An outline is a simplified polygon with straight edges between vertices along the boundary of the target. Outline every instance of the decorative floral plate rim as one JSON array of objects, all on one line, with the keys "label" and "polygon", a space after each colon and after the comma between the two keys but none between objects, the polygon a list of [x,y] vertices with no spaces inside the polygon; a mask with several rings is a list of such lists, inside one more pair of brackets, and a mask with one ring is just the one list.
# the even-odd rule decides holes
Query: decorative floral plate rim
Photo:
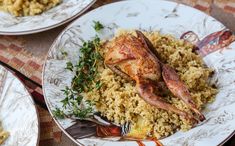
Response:
[{"label": "decorative floral plate rim", "polygon": [[[57,38],[54,42],[50,49],[48,53],[47,59],[44,65],[43,70],[42,79],[43,77],[43,91],[48,108],[52,116],[51,108],[56,104],[51,102],[49,97],[48,99],[49,94],[55,94],[50,92],[48,88],[49,86],[59,88],[60,85],[53,85],[53,80],[59,84],[64,84],[68,85],[68,82],[59,81],[66,78],[61,77],[67,73],[60,76],[58,74],[54,74],[53,77],[49,77],[49,73],[52,73],[52,71],[47,70],[50,67],[55,67],[53,62],[60,63],[58,62],[64,63],[59,50],[62,51],[61,46],[65,47],[66,52],[66,40],[73,39],[69,42],[75,44],[74,39],[75,36],[80,39],[88,40],[95,36],[96,33],[91,31],[86,31],[86,36],[81,30],[88,30],[88,23],[91,27],[92,21],[87,19],[96,14],[97,18],[96,19],[112,30],[116,30],[119,25],[120,21],[111,19],[116,22],[113,22],[107,19],[113,18],[108,14],[104,12],[110,10],[112,5],[112,11],[116,12],[109,12],[117,15],[117,19],[121,20],[118,16],[124,15],[121,10],[129,11],[125,13],[125,17],[122,21],[127,21],[126,17],[127,18],[136,20],[132,21],[137,21],[134,17],[138,18],[140,14],[142,16],[141,10],[145,9],[145,11],[150,4],[154,5],[156,1],[147,0],[147,2],[143,0],[138,1],[140,2],[126,1],[118,2],[106,5],[91,11],[83,16],[76,20],[65,29]],[[157,10],[158,16],[154,16],[160,18],[159,24],[163,18],[171,19],[169,21],[174,21],[174,19],[178,19],[183,22],[179,23],[173,25],[177,26],[179,30],[175,30],[175,26],[171,29],[169,26],[172,24],[168,24],[152,25],[154,24],[151,19],[151,24],[148,28],[139,24],[130,24],[135,26],[133,27],[127,24],[120,27],[124,28],[140,28],[146,30],[152,30],[154,29],[159,30],[163,33],[168,33],[172,34],[176,37],[179,38],[183,36],[183,34],[191,31],[195,31],[199,38],[202,39],[206,38],[208,36],[212,36],[216,33],[219,33],[227,30],[220,22],[204,13],[200,11],[190,7],[172,2],[159,0],[156,2],[160,2],[158,6],[155,5],[155,9],[157,7],[162,10]],[[90,143],[95,144],[101,144],[106,145],[111,144],[110,141],[102,140],[93,138],[87,139],[81,139],[77,140],[70,135],[66,130],[69,126],[65,124],[72,122],[68,120],[62,121],[57,119],[53,117],[55,121],[59,126],[63,132],[77,144],[86,144]],[[212,47],[212,51],[209,50],[204,58],[203,58],[208,66],[212,66],[210,58],[220,59],[217,64],[218,65],[222,65],[218,63],[220,62],[227,61],[220,58],[220,53],[228,55],[230,53],[227,51],[217,51],[222,48],[216,48],[218,49]],[[177,137],[182,133],[178,132],[167,138],[173,140],[170,142],[163,139],[163,144],[168,143],[166,144],[171,145],[173,141],[179,145],[195,144],[196,139],[192,140],[187,138],[187,142],[182,142],[182,138],[180,141],[176,141]],[[180,15],[186,15],[185,17],[190,20],[187,15],[192,15],[190,14],[184,14],[181,10],[188,10],[196,13],[194,17],[201,19],[196,19],[192,24],[197,23],[198,27],[189,24],[185,24],[185,21],[180,19]],[[230,137],[234,134],[233,131],[227,131],[226,137],[219,141],[216,145],[222,145]],[[232,119],[234,123],[234,112],[230,115],[226,113],[227,111],[225,110],[224,116],[223,113],[219,113],[221,117],[225,116],[225,122],[226,122]],[[114,34],[100,34],[102,38],[109,38]],[[235,47],[234,43],[231,42],[224,48]],[[212,116],[212,118],[206,122],[212,123],[216,123]],[[212,111],[216,109],[213,105],[208,106]],[[101,18],[100,14],[109,15],[106,17]],[[226,83],[221,82],[220,86],[225,85],[223,86],[227,87]],[[137,8],[132,8],[136,6],[141,7],[138,13]],[[224,88],[220,88],[224,92],[230,89]],[[74,54],[68,57],[73,61]],[[118,145],[116,141],[111,143],[115,145]],[[55,93],[60,96],[58,89]],[[142,21],[146,23],[147,18]],[[53,72],[58,71],[59,70],[53,69]],[[116,10],[115,7],[119,7],[119,10]],[[57,68],[60,67],[60,70],[62,66],[58,65]],[[133,144],[127,142],[126,145]],[[135,5],[131,7],[130,3]],[[212,104],[221,104],[216,102]],[[85,25],[87,26],[81,26],[81,24]],[[173,135],[175,138],[171,139]],[[193,130],[192,128],[191,133],[191,135]],[[141,6],[137,4],[142,4]],[[184,24],[187,26],[183,26]],[[48,82],[52,82],[51,84]],[[199,125],[199,127],[203,125]],[[146,143],[150,145],[150,143]],[[148,4],[145,3],[152,3]],[[121,142],[120,143],[125,144]]]},{"label": "decorative floral plate rim", "polygon": [[[35,28],[34,29],[33,23],[29,24],[29,25],[31,29],[26,28],[28,27],[27,24],[29,20],[32,21],[33,19],[37,19],[37,16],[39,20],[45,20],[49,17],[55,17],[53,16],[57,13],[56,10],[54,13],[50,12],[55,10],[54,9],[59,9],[56,7],[60,7],[61,6],[57,6],[41,14],[34,16],[19,17],[15,17],[5,12],[1,12],[0,10],[0,19],[5,19],[6,17],[10,17],[8,23],[13,23],[13,24],[9,24],[9,28],[1,26],[7,25],[3,23],[5,22],[0,23],[0,32],[1,35],[21,35],[32,34],[41,32],[52,29],[67,23],[71,21],[79,16],[83,13],[89,8],[97,1],[95,0],[79,0],[82,1],[88,1],[88,3],[83,6],[74,13],[76,14],[69,14],[69,10],[67,13],[67,14],[71,15],[66,18],[59,18],[59,20],[55,20],[55,22],[49,22],[52,24],[44,24],[45,26],[40,27],[40,25]],[[21,25],[20,27],[22,27],[22,30],[14,30],[15,24],[14,24],[15,22],[13,21],[19,21],[19,23],[16,23],[16,25]],[[77,7],[80,5],[78,4],[74,4],[73,7]],[[44,14],[46,19],[39,17],[43,16]],[[64,12],[66,9],[60,14],[64,15]],[[68,3],[68,8],[71,7]],[[72,1],[70,0],[65,0],[68,1]],[[20,20],[21,22],[22,20],[22,25],[21,24]],[[52,19],[50,18],[47,20]],[[11,30],[8,29],[11,28]]]},{"label": "decorative floral plate rim", "polygon": [[[1,88],[0,99],[1,100],[0,104],[0,108],[4,109],[0,112],[6,111],[2,106],[4,106],[3,101],[5,105],[9,103],[9,99],[4,99],[4,97],[2,97],[2,94],[7,94],[5,95],[9,98],[13,96],[17,98],[15,102],[8,107],[7,110],[8,111],[12,109],[11,114],[7,114],[0,113],[1,118],[0,119],[3,125],[4,130],[9,131],[10,135],[2,145],[2,146],[13,145],[23,144],[26,146],[32,146],[33,143],[36,146],[40,145],[39,144],[40,136],[39,119],[39,115],[36,106],[32,97],[28,90],[21,80],[9,69],[5,67],[2,65],[0,65],[0,84]],[[19,110],[23,110],[25,112],[24,115],[27,114],[25,118],[24,116],[23,119],[25,124],[30,126],[25,126],[22,122],[17,126],[21,128],[19,129],[15,129],[9,128],[9,125],[13,127],[21,120],[22,120],[22,117],[17,119],[15,118],[11,119],[11,123],[7,120],[11,118],[12,112],[14,113],[14,112],[18,114]],[[17,106],[17,108],[11,108],[10,106],[14,106],[14,104],[20,104],[18,103],[24,104],[21,106]],[[14,95],[9,96],[10,89],[14,89],[13,94],[16,94]],[[26,119],[30,118],[27,116],[31,116],[31,117],[30,121],[26,120]],[[14,124],[12,122],[12,120],[15,120]],[[9,87],[4,87],[7,85]],[[22,141],[22,138],[26,138],[24,139]],[[8,101],[8,103],[6,102],[4,101]],[[22,109],[24,108],[28,108],[26,109]],[[12,117],[16,117],[18,116],[14,116]],[[2,80],[4,83],[1,82]],[[21,93],[21,95],[18,94]],[[22,113],[21,116],[23,116]],[[20,100],[25,100],[23,101]],[[21,130],[23,129],[24,131]]]}]

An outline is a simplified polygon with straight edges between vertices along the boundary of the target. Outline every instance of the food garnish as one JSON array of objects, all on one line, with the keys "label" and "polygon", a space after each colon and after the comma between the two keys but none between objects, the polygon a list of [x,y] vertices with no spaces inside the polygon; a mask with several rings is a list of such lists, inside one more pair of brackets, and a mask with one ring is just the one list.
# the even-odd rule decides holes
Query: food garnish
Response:
[{"label": "food garnish", "polygon": [[93,29],[94,28],[96,32],[98,32],[104,28],[103,24],[102,24],[98,21],[93,21],[94,23]]},{"label": "food garnish", "polygon": [[[59,117],[57,118],[73,117],[77,118],[82,119],[86,118],[94,112],[93,107],[92,107],[94,103],[92,101],[88,100],[83,100],[83,96],[82,94],[83,92],[87,92],[94,89],[94,88],[98,89],[102,86],[101,85],[100,81],[95,82],[95,87],[92,86],[92,85],[97,75],[97,60],[101,60],[102,58],[97,49],[98,48],[100,44],[100,40],[98,36],[96,36],[92,41],[88,41],[83,43],[82,47],[80,49],[80,58],[77,64],[72,64],[71,62],[67,62],[65,70],[66,69],[75,73],[75,75],[72,80],[71,85],[70,87],[66,86],[64,90],[61,90],[64,92],[65,98],[61,101],[63,104],[62,109],[56,108],[53,112],[54,116]],[[68,53],[64,53],[62,54],[66,54]]]}]

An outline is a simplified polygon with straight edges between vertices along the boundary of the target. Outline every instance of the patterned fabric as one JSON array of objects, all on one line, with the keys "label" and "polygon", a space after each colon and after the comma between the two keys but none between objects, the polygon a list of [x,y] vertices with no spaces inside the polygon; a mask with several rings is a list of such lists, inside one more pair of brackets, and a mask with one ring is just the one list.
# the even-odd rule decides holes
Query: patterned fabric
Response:
[{"label": "patterned fabric", "polygon": [[233,0],[214,0],[215,5],[219,7],[220,8],[224,9],[225,12],[230,13],[234,15],[235,15],[235,1]]},{"label": "patterned fabric", "polygon": [[[37,44],[35,51],[42,51],[44,55],[37,55],[29,53],[32,45],[28,45],[28,41],[23,38],[36,39],[39,43],[42,39],[37,39],[40,34],[26,36],[0,36],[0,63],[4,65],[10,69],[14,71],[14,72],[24,83],[33,97],[38,106],[37,107],[39,113],[41,134],[40,137],[40,146],[50,146],[53,141],[60,142],[61,138],[61,132],[55,123],[47,110],[44,99],[42,93],[41,80],[41,76],[43,65],[44,59],[51,44],[57,35],[59,30],[60,32],[65,27],[61,27],[56,30],[56,34],[51,37],[51,40],[47,40],[48,45],[43,45]],[[213,16],[217,16],[216,11],[214,14],[213,9],[216,8],[221,9],[225,13],[230,15],[235,16],[235,0],[172,0],[174,1],[188,5],[196,8],[209,14]],[[98,0],[88,11],[100,6],[113,2],[117,1],[119,0]],[[224,145],[227,146],[235,146],[235,136]],[[231,30],[235,30],[232,27]],[[234,22],[235,18],[233,16]]]},{"label": "patterned fabric", "polygon": [[182,4],[188,5],[195,8],[205,12],[208,14],[210,14],[211,7],[212,1],[213,0],[173,0],[179,3],[184,3]]},{"label": "patterned fabric", "polygon": [[13,37],[5,36],[1,36],[0,39],[0,60],[4,63],[15,69],[29,78],[34,81],[38,84],[41,84],[41,76],[43,61],[41,58],[34,56],[26,51],[24,49],[24,40],[20,39],[20,37]]}]

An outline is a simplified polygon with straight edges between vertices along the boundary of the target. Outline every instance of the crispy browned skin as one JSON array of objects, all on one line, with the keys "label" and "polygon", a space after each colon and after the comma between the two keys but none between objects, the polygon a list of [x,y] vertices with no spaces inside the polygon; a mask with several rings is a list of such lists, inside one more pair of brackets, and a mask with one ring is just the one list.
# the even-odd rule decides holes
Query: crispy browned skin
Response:
[{"label": "crispy browned skin", "polygon": [[[156,55],[150,50],[154,49],[151,43],[140,31],[136,31],[137,37],[130,34],[122,35],[116,38],[113,42],[113,44],[106,54],[105,59],[105,64],[112,70],[126,79],[135,81],[137,89],[141,97],[148,103],[156,107],[173,112],[185,118],[193,121],[197,120],[203,121],[205,118],[196,107],[186,86],[182,81],[180,81],[179,77],[173,68],[160,62]],[[165,101],[158,95],[154,94],[154,91],[159,91],[160,85],[160,81],[162,77],[169,90],[177,97],[183,100],[183,102],[197,114],[197,117],[193,117],[192,115],[177,108],[173,106]]]}]

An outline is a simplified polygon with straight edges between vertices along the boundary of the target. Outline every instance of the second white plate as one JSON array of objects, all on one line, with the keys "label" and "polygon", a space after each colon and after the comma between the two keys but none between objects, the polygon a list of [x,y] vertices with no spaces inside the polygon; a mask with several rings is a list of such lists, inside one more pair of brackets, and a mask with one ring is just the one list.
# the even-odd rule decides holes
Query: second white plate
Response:
[{"label": "second white plate", "polygon": [[6,141],[0,146],[37,146],[39,141],[39,122],[36,108],[32,98],[27,90],[18,78],[16,77],[10,72],[6,69],[0,65],[0,120],[5,131],[9,131],[10,135]]},{"label": "second white plate", "polygon": [[72,20],[81,14],[91,6],[96,0],[62,0],[62,3],[55,7],[39,15],[33,16],[20,17],[16,17],[5,12],[0,12],[0,34],[3,35],[19,35],[35,33],[40,32],[54,28]]}]

